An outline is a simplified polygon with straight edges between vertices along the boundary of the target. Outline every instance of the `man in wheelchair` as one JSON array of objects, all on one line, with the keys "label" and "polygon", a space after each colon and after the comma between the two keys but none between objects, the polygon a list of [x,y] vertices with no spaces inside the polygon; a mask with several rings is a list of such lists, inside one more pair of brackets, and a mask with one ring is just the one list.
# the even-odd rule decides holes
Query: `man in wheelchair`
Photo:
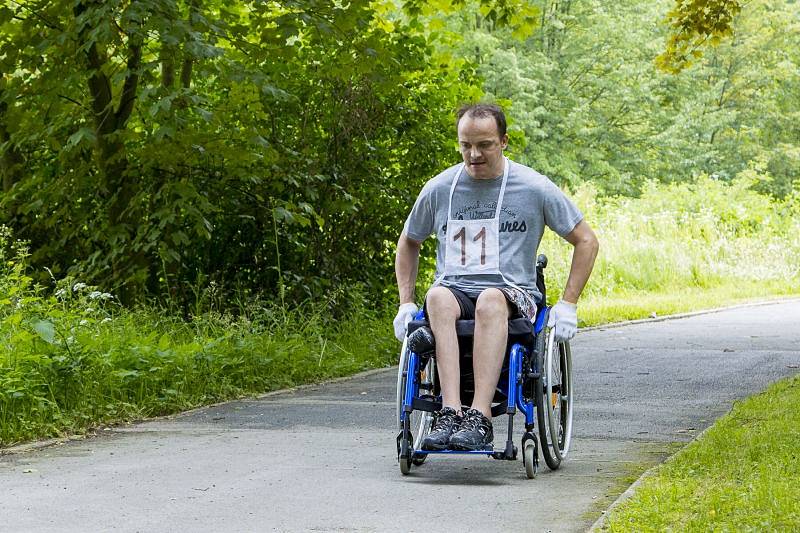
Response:
[{"label": "man in wheelchair", "polygon": [[[437,238],[436,279],[424,300],[424,312],[431,330],[422,330],[417,335],[432,335],[443,407],[434,414],[433,427],[422,443],[422,450],[481,450],[492,444],[491,404],[504,362],[509,318],[524,317],[533,321],[542,296],[537,288],[535,257],[546,225],[574,246],[570,271],[562,299],[551,309],[549,321],[558,342],[572,338],[577,330],[577,302],[591,272],[598,249],[598,241],[580,211],[552,181],[530,168],[507,159],[503,153],[508,143],[505,114],[498,105],[475,104],[462,107],[457,113],[456,128],[463,163],[450,167],[426,183],[411,210],[398,243],[395,266],[400,300],[399,310],[394,321],[395,336],[402,341],[409,321],[419,312],[414,300],[421,242],[434,232]],[[474,380],[474,394],[470,407],[462,406],[460,356],[455,321],[474,318],[472,361]]]}]

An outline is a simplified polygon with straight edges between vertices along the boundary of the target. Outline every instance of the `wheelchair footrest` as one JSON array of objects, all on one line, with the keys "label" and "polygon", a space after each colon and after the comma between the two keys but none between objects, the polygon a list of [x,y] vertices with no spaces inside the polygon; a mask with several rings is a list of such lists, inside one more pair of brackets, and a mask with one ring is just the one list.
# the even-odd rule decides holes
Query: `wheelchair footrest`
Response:
[{"label": "wheelchair footrest", "polygon": [[485,455],[497,460],[516,460],[518,450],[516,446],[513,446],[513,450],[509,453],[508,451],[496,451],[492,446],[481,450],[414,450],[412,457],[420,457],[430,455]]},{"label": "wheelchair footrest", "polygon": [[499,451],[492,454],[492,458],[499,460],[516,460],[518,451],[517,447],[512,444],[511,445],[507,444],[505,451]]},{"label": "wheelchair footrest", "polygon": [[496,453],[503,453],[501,452],[496,452],[492,447],[488,447],[481,450],[414,450],[413,456],[419,456],[439,454],[442,455],[485,455],[490,456]]}]

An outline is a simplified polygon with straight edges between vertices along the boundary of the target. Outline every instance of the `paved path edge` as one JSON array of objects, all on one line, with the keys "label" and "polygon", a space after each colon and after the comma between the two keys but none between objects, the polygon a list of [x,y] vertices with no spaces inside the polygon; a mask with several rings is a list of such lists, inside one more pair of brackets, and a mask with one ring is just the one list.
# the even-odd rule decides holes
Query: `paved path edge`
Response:
[{"label": "paved path edge", "polygon": [[638,319],[585,327],[579,328],[579,331],[588,331],[608,329],[638,324],[658,322],[679,319],[708,314],[712,314],[740,308],[745,308],[784,303],[800,302],[800,296],[785,296],[787,297],[773,298],[766,300],[761,300],[702,310]]},{"label": "paved path edge", "polygon": [[[664,465],[674,460],[676,455],[688,445],[704,436],[706,432],[715,426],[717,420],[731,412],[732,408],[719,417],[690,441],[684,443],[682,447],[663,461],[646,470],[642,475],[614,500],[610,506],[601,512],[600,516],[589,529],[590,532],[603,532],[608,517],[613,510],[632,497],[645,480],[655,475],[656,471]],[[716,313],[739,308],[755,307],[780,303],[800,301],[800,297],[789,297],[752,302],[723,307],[652,318],[634,320],[596,326],[581,328],[581,331],[604,329],[642,323],[655,322],[690,317],[699,315]]]},{"label": "paved path edge", "polygon": [[658,469],[674,460],[677,454],[681,452],[687,446],[703,437],[711,428],[715,426],[716,421],[730,413],[733,407],[719,417],[710,425],[703,430],[690,441],[684,442],[680,449],[676,451],[661,462],[651,467],[641,474],[637,480],[633,483],[621,494],[616,498],[608,508],[601,512],[600,516],[592,525],[588,531],[592,533],[603,531],[607,520],[613,510],[632,497],[641,485],[649,478],[655,475]]},{"label": "paved path edge", "polygon": [[0,457],[10,455],[17,455],[74,441],[78,441],[100,436],[106,431],[112,432],[115,428],[135,425],[141,423],[162,420],[169,420],[201,410],[234,402],[251,401],[308,389],[324,385],[372,375],[384,372],[396,371],[396,367],[385,367],[363,371],[358,373],[317,382],[305,384],[254,395],[244,395],[240,397],[203,405],[194,408],[165,415],[134,420],[87,429],[86,433],[24,443],[15,445],[0,449]]}]

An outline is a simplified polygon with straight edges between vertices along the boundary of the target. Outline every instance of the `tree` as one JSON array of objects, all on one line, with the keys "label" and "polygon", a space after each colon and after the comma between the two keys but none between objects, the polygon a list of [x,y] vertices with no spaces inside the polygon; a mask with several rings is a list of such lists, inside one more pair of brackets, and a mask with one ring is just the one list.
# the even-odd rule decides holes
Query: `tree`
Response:
[{"label": "tree", "polygon": [[4,220],[32,244],[36,264],[51,266],[55,272],[87,276],[132,302],[148,294],[167,293],[189,302],[195,282],[216,281],[225,288],[281,294],[297,298],[323,294],[337,284],[363,283],[377,292],[390,276],[389,246],[412,193],[449,152],[450,113],[463,89],[458,68],[430,63],[430,49],[424,35],[385,15],[371,2],[334,3],[318,0],[271,2],[227,2],[156,0],[69,3],[38,0],[13,3],[1,11],[0,63],[4,73],[0,112],[6,190],[0,200],[7,209]]}]

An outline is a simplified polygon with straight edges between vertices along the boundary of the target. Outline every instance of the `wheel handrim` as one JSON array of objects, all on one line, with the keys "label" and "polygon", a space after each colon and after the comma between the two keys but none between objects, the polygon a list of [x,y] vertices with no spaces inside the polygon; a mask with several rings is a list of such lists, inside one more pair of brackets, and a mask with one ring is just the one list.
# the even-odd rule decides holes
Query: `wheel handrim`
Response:
[{"label": "wheel handrim", "polygon": [[[407,369],[410,352],[410,348],[408,348],[406,339],[404,339],[398,368],[396,399],[396,418],[399,430],[403,429],[402,416],[403,404],[407,378]],[[409,425],[414,439],[412,444],[414,450],[420,449],[422,440],[426,437],[430,430],[432,422],[432,413],[424,411],[416,411],[409,412]],[[430,358],[421,374],[421,385],[433,385],[436,371],[435,362],[435,358]]]},{"label": "wheel handrim", "polygon": [[568,343],[556,343],[554,330],[551,330],[548,336],[545,366],[545,373],[547,380],[545,388],[546,394],[545,400],[550,438],[550,444],[556,457],[560,460],[567,456],[571,440],[572,410],[571,355]]},{"label": "wheel handrim", "polygon": [[403,427],[401,417],[405,388],[405,378],[404,374],[408,361],[409,354],[408,352],[406,339],[404,339],[402,345],[400,359],[398,363],[398,370],[396,396],[396,418],[398,430],[402,430]]},{"label": "wheel handrim", "polygon": [[572,428],[573,412],[574,390],[572,384],[572,372],[571,349],[569,343],[563,343],[559,345],[559,358],[561,362],[562,370],[562,381],[561,414],[560,418],[563,429],[563,439],[560,443],[561,453],[562,457],[566,457],[570,448]]}]

